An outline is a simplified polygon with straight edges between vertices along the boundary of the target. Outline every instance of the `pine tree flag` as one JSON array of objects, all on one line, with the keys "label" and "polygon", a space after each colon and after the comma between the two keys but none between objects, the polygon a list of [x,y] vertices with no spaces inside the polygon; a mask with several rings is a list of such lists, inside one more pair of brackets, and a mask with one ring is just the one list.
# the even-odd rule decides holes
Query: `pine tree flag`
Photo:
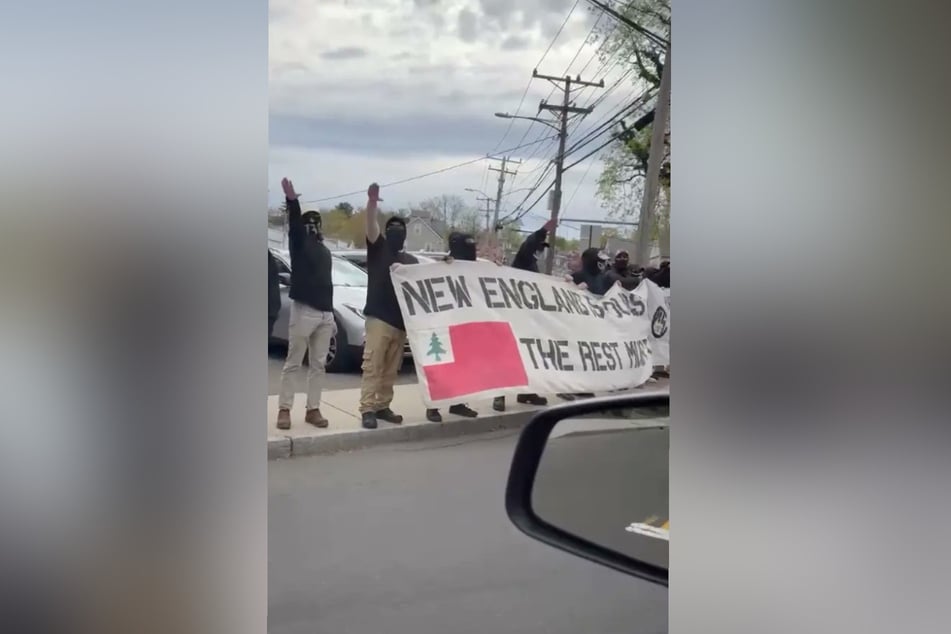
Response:
[{"label": "pine tree flag", "polygon": [[430,398],[434,400],[445,400],[493,389],[524,387],[528,386],[528,379],[516,339],[510,325],[506,322],[471,322],[422,331],[417,334],[419,345],[416,349],[425,351],[421,358],[414,361],[421,365],[427,380]]}]

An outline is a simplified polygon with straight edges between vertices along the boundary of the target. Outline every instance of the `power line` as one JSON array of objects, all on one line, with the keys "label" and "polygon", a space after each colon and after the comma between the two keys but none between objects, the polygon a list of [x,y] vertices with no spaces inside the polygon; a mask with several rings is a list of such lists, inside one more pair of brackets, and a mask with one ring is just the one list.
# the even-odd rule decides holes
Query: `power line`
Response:
[{"label": "power line", "polygon": [[[581,0],[576,0],[574,4],[566,16],[562,24],[548,45],[545,51],[535,67],[536,68],[542,64],[555,43],[567,24]],[[515,116],[519,114],[531,85],[531,78],[526,85],[515,113]],[[511,130],[515,119],[511,119],[503,136],[492,151],[492,153],[496,153],[500,145],[504,142]],[[524,143],[524,135],[519,144]]]},{"label": "power line", "polygon": [[[487,154],[470,160],[433,171],[380,185],[381,188],[390,187],[401,184],[440,174],[485,160],[491,157]],[[366,189],[363,189],[319,199],[307,200],[302,202],[311,203],[316,203],[337,200],[358,194],[365,193]],[[534,141],[532,143],[503,150],[503,153],[508,153],[520,149],[525,146],[544,141],[549,139],[545,138]]]}]

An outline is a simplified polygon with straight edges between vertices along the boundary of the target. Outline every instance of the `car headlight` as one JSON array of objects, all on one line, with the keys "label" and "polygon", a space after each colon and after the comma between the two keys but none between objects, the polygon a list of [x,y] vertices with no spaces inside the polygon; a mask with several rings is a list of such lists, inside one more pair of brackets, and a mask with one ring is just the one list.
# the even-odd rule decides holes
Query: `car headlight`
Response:
[{"label": "car headlight", "polygon": [[351,304],[344,304],[345,307],[356,315],[362,319],[366,319],[362,308],[355,306]]}]

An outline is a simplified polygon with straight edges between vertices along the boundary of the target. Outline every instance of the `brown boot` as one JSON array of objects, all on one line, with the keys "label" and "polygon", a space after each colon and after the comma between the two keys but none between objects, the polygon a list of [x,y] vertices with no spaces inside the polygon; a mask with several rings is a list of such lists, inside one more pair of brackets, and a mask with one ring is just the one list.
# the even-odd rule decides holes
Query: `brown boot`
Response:
[{"label": "brown boot", "polygon": [[291,426],[290,409],[279,409],[277,420],[277,428],[281,430],[289,430]]},{"label": "brown boot", "polygon": [[315,408],[307,411],[305,417],[305,422],[319,428],[327,428],[330,422],[322,416],[319,409]]}]

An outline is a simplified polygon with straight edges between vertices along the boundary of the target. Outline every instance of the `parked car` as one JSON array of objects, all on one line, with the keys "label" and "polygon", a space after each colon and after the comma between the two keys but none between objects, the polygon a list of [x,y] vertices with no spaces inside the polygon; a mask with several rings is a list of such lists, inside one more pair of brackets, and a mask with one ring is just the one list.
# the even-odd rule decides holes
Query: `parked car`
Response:
[{"label": "parked car", "polygon": [[[326,363],[327,372],[344,372],[358,368],[361,362],[365,340],[365,321],[363,310],[366,303],[367,287],[367,276],[366,272],[346,259],[335,254],[332,260],[332,276],[334,287],[334,315],[338,332],[332,337]],[[291,270],[289,251],[271,248],[279,267],[281,302],[281,310],[273,330],[272,339],[282,343],[287,343],[290,300],[288,296]],[[408,345],[404,354],[409,354]]]}]

